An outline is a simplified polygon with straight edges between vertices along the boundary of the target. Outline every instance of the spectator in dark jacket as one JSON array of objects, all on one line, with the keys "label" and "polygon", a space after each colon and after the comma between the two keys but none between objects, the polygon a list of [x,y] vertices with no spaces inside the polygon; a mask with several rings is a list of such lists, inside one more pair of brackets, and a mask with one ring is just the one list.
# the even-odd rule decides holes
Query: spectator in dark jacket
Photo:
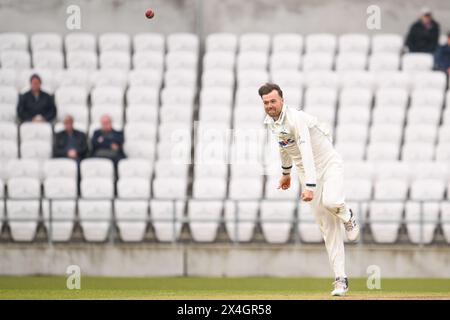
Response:
[{"label": "spectator in dark jacket", "polygon": [[111,118],[107,115],[101,116],[101,129],[95,131],[91,140],[92,146],[92,156],[97,157],[110,158],[117,166],[118,161],[126,157],[123,151],[124,136],[122,131],[117,131],[112,128],[112,123]]},{"label": "spectator in dark jacket", "polygon": [[438,23],[433,19],[430,9],[426,8],[423,8],[421,18],[413,24],[410,28],[406,41],[406,45],[409,49],[410,52],[434,53],[437,47],[440,33],[440,27]]},{"label": "spectator in dark jacket", "polygon": [[33,74],[30,79],[31,89],[22,95],[20,95],[18,104],[17,109],[18,116],[21,122],[28,121],[45,121],[50,122],[55,118],[56,114],[56,109],[53,96],[41,90],[41,78],[37,74]]},{"label": "spectator in dark jacket", "polygon": [[78,162],[87,156],[88,151],[88,147],[86,135],[82,132],[74,129],[73,124],[73,117],[69,115],[66,115],[63,121],[64,123],[64,130],[55,134],[53,149],[53,157],[65,157],[73,159]]},{"label": "spectator in dark jacket", "polygon": [[437,50],[435,54],[435,68],[444,72],[449,76],[450,76],[450,32],[448,32],[447,35],[447,43],[444,45],[440,46]]}]

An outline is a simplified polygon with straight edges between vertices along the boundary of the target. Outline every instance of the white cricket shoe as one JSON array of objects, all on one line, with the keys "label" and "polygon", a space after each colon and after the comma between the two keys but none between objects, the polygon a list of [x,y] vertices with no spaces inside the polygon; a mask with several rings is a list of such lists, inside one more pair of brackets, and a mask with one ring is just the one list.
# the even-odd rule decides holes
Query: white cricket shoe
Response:
[{"label": "white cricket shoe", "polygon": [[333,283],[334,287],[334,289],[331,293],[332,296],[345,296],[348,291],[348,280],[347,278],[343,278],[337,277]]},{"label": "white cricket shoe", "polygon": [[351,209],[349,209],[351,215],[349,221],[344,223],[344,225],[346,233],[348,240],[353,242],[358,240],[360,231],[359,229],[359,225],[358,225]]}]

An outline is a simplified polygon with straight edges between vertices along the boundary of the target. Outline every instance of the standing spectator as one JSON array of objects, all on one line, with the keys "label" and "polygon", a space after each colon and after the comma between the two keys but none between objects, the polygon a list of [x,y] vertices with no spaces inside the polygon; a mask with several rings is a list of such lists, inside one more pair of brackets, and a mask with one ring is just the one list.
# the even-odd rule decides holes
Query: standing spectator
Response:
[{"label": "standing spectator", "polygon": [[74,129],[73,124],[73,117],[69,115],[65,116],[63,121],[64,125],[64,130],[55,134],[53,149],[53,157],[65,157],[73,159],[79,162],[84,158],[85,158],[88,152],[88,148],[86,135],[82,132]]},{"label": "standing spectator", "polygon": [[450,30],[447,34],[447,43],[444,45],[440,46],[437,50],[435,54],[435,65],[436,69],[440,70],[446,73],[449,78],[450,76]]},{"label": "standing spectator", "polygon": [[406,45],[411,53],[417,52],[430,53],[434,53],[437,47],[440,33],[440,27],[438,23],[433,19],[431,11],[429,8],[422,8],[422,15],[419,20],[414,23],[410,28],[406,41]]},{"label": "standing spectator", "polygon": [[20,95],[18,104],[17,109],[18,116],[21,122],[28,121],[45,121],[50,122],[55,118],[56,114],[56,109],[53,97],[47,93],[41,90],[41,79],[39,75],[33,74],[30,78],[31,89],[22,95]]},{"label": "standing spectator", "polygon": [[111,118],[107,115],[103,115],[100,120],[101,122],[101,129],[96,130],[94,133],[91,141],[92,145],[92,156],[97,157],[107,158],[113,161],[115,166],[117,166],[118,161],[126,157],[123,151],[124,136],[122,131],[117,131],[112,128],[112,123]]}]

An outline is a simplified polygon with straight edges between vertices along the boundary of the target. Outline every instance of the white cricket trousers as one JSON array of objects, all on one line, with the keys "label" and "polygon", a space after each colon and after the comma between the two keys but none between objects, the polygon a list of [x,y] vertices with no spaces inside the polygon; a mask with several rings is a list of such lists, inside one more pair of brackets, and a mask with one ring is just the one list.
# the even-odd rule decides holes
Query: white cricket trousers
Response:
[{"label": "white cricket trousers", "polygon": [[319,226],[323,237],[331,266],[336,278],[339,277],[346,277],[345,268],[344,234],[343,229],[343,222],[347,222],[350,218],[350,214],[345,203],[344,181],[343,166],[342,161],[340,157],[335,157],[327,165],[322,176],[317,179],[316,188],[313,199],[310,203],[312,211]]}]

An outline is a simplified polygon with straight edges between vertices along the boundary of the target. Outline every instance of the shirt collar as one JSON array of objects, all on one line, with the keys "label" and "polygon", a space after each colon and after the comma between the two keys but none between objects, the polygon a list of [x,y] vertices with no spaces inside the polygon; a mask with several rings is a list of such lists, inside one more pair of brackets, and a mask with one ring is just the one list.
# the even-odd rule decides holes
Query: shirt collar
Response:
[{"label": "shirt collar", "polygon": [[264,120],[264,124],[279,124],[283,123],[287,107],[284,105],[283,105],[279,118],[275,121],[271,116],[267,115],[266,116]]}]

